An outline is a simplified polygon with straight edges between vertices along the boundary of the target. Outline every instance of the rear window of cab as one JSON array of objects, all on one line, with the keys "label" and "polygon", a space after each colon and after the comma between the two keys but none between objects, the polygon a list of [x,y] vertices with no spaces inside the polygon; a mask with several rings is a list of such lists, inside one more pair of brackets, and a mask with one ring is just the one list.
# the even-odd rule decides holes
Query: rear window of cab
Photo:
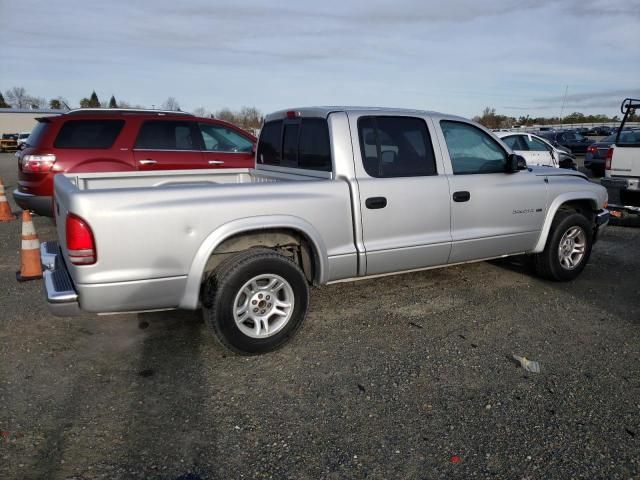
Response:
[{"label": "rear window of cab", "polygon": [[262,129],[257,150],[257,162],[260,164],[330,172],[332,168],[331,152],[327,120],[320,118],[304,118],[298,119],[277,120],[265,123]]}]

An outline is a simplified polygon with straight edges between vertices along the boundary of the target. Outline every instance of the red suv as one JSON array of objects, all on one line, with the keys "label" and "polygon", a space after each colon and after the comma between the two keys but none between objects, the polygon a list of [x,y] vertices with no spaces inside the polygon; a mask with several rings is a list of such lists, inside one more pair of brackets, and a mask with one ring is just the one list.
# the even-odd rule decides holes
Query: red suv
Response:
[{"label": "red suv", "polygon": [[79,109],[59,116],[40,118],[30,135],[23,150],[17,153],[19,164],[18,188],[12,193],[18,206],[46,216],[52,216],[53,176],[65,172],[112,172],[117,171],[231,168],[242,168],[253,167],[256,137],[224,121],[197,117],[186,113],[151,110],[99,109]]}]

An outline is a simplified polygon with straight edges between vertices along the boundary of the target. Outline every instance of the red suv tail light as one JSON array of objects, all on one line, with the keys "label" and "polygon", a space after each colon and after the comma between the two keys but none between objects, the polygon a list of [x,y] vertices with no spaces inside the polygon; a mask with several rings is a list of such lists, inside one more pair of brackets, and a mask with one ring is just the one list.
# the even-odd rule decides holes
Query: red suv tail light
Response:
[{"label": "red suv tail light", "polygon": [[605,162],[605,170],[611,170],[611,166],[613,154],[613,147],[610,147],[607,152]]},{"label": "red suv tail light", "polygon": [[32,155],[28,154],[23,156],[21,162],[23,172],[40,173],[47,172],[51,170],[56,160],[56,156],[54,154],[36,155]]},{"label": "red suv tail light", "polygon": [[597,152],[597,147],[594,145],[590,145],[589,147],[588,145],[587,152],[589,153],[596,154]]},{"label": "red suv tail light", "polygon": [[70,261],[75,265],[89,265],[96,263],[96,254],[94,238],[91,229],[86,221],[79,217],[73,214],[68,214],[66,218],[66,244]]}]

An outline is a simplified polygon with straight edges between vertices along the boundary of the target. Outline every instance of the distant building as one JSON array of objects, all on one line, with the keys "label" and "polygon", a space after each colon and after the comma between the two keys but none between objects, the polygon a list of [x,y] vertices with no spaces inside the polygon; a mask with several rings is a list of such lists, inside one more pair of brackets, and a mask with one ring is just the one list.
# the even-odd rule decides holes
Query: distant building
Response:
[{"label": "distant building", "polygon": [[4,108],[0,108],[0,135],[7,133],[11,133],[30,132],[37,122],[35,118],[58,115],[64,113],[64,110],[38,109],[39,110],[26,109]]}]

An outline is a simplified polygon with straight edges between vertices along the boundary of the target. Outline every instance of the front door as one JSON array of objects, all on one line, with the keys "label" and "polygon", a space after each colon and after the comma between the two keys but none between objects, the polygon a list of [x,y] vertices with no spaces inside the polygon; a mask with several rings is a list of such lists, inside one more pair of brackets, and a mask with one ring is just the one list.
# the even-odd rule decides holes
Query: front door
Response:
[{"label": "front door", "polygon": [[203,144],[203,156],[208,168],[254,168],[253,141],[249,138],[234,130],[226,126],[213,123],[203,122],[199,122],[198,125],[202,136]]},{"label": "front door", "polygon": [[440,124],[446,145],[443,153],[449,156],[453,172],[449,178],[451,192],[451,223],[452,247],[449,263],[455,263],[529,251],[533,248],[540,234],[546,209],[546,184],[544,176],[539,176],[528,170],[522,170],[515,173],[504,173],[508,154],[501,145],[487,133],[474,125],[460,121],[441,120]]},{"label": "front door", "polygon": [[371,275],[408,270],[446,264],[451,246],[449,207],[449,186],[446,176],[439,174],[431,141],[433,135],[424,119],[415,117],[373,116],[350,118],[352,125],[351,132],[357,132],[357,138],[353,138],[353,144],[359,146],[361,156],[356,163],[362,220],[363,240],[366,252],[366,274]]}]

